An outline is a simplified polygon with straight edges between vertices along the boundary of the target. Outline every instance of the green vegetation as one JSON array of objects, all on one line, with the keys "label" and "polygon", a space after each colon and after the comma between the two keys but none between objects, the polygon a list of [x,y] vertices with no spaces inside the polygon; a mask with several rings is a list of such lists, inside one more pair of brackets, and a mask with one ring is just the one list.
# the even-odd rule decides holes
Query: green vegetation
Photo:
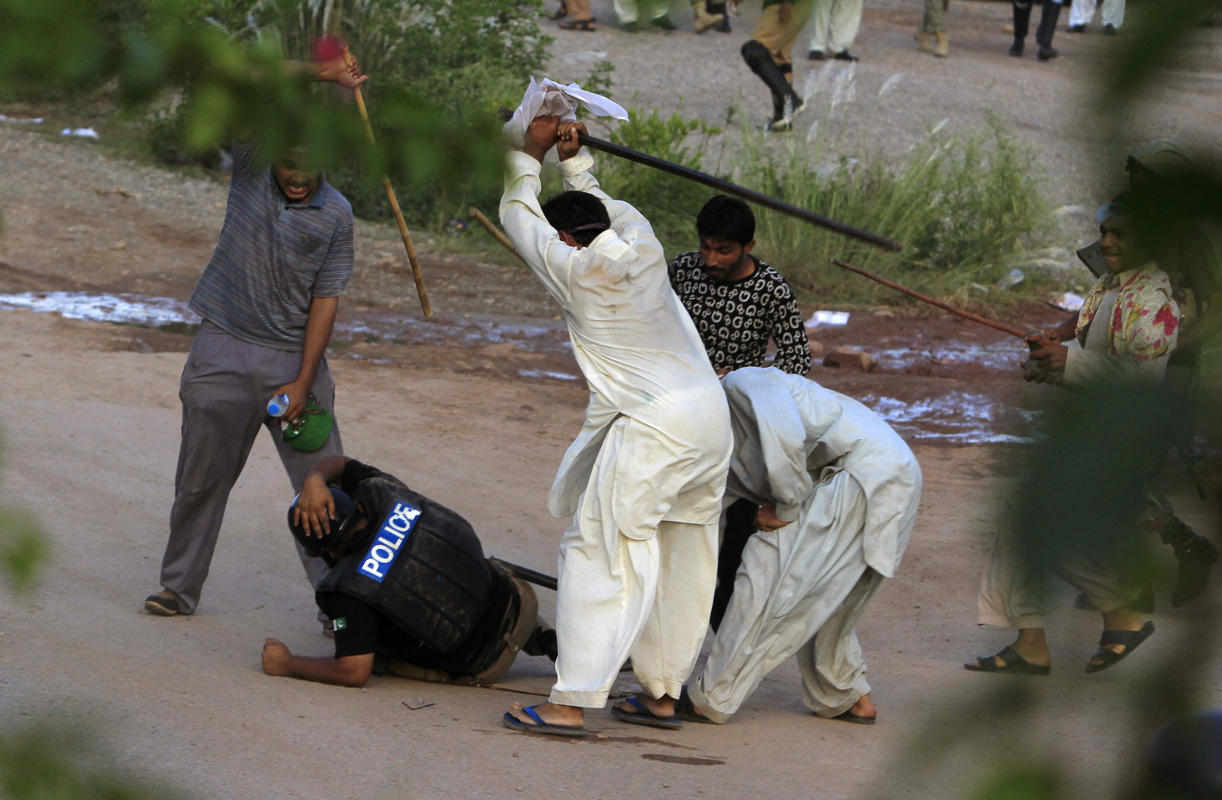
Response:
[{"label": "green vegetation", "polygon": [[[629,200],[649,219],[668,254],[673,255],[696,248],[695,218],[700,208],[713,193],[710,189],[694,182],[612,156],[600,156],[597,175],[603,187],[611,196]],[[722,130],[696,120],[686,120],[677,114],[663,120],[655,110],[645,115],[629,110],[629,120],[618,124],[608,137],[611,142],[697,170],[708,170],[704,164],[710,137],[722,134]]]},{"label": "green vegetation", "polygon": [[[895,164],[875,155],[862,162],[827,155],[832,149],[820,134],[812,144],[778,148],[763,134],[745,130],[734,158],[732,181],[855,227],[901,240],[905,249],[895,255],[770,210],[757,209],[757,253],[781,269],[799,292],[820,297],[820,302],[844,305],[903,301],[898,293],[830,265],[834,256],[921,291],[942,296],[954,294],[970,283],[992,283],[1009,269],[1012,258],[1042,244],[1050,232],[1050,216],[1037,188],[1036,160],[1010,136],[996,119],[989,118],[985,130],[967,133],[934,131]],[[650,220],[669,254],[696,248],[695,216],[714,190],[694,182],[611,157],[602,157],[598,175],[611,195],[631,199]],[[632,112],[609,136],[614,142],[714,175],[719,171],[707,164],[710,138],[723,130],[675,115],[663,120],[655,111],[647,115]]]},{"label": "green vegetation", "polygon": [[748,186],[851,226],[899,240],[904,249],[896,255],[774,212],[761,212],[757,238],[761,252],[769,255],[798,290],[837,302],[893,302],[896,292],[829,265],[836,257],[933,296],[951,294],[972,282],[990,284],[1007,271],[1013,257],[1045,242],[1050,233],[1048,211],[1038,191],[1034,159],[992,118],[987,131],[966,132],[934,131],[899,160],[891,164],[874,155],[858,161],[826,157],[821,135],[813,145],[813,152],[792,145],[780,159],[771,154],[759,134],[747,136],[736,169]]}]

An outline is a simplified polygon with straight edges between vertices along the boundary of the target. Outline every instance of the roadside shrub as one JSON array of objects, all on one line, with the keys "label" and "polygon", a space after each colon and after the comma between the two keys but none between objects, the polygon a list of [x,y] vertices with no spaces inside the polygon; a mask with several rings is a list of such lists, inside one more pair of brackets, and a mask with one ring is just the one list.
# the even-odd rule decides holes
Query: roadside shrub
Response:
[{"label": "roadside shrub", "polygon": [[880,156],[860,161],[843,157],[821,164],[822,145],[817,135],[812,150],[792,144],[778,157],[759,134],[746,133],[735,171],[740,183],[840,222],[901,241],[904,250],[894,254],[771,211],[759,211],[758,252],[782,268],[795,289],[848,302],[871,302],[896,296],[894,291],[844,272],[829,263],[834,256],[933,295],[951,293],[970,282],[991,283],[1007,270],[1007,265],[1045,236],[1048,217],[1033,167],[1035,160],[992,118],[986,130],[964,133],[935,130],[897,162],[887,164]]}]

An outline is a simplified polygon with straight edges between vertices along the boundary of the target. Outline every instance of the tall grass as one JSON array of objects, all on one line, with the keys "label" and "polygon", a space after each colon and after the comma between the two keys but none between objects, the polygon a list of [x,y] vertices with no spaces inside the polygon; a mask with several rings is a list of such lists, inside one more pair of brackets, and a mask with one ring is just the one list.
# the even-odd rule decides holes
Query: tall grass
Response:
[{"label": "tall grass", "polygon": [[889,162],[876,155],[860,160],[830,156],[820,135],[807,145],[791,144],[779,155],[757,134],[747,134],[736,162],[735,178],[745,185],[849,225],[893,238],[904,244],[901,253],[889,253],[769,210],[758,213],[757,251],[778,265],[798,291],[845,301],[872,302],[894,293],[828,264],[835,257],[877,272],[916,289],[940,295],[953,294],[970,283],[989,284],[1007,271],[1012,260],[1047,235],[1048,216],[1033,167],[1034,159],[992,118],[985,130],[963,133],[935,129],[900,158]]},{"label": "tall grass", "polygon": [[[896,292],[830,265],[830,258],[840,258],[922,291],[968,304],[983,294],[965,287],[991,284],[1051,236],[1051,218],[1039,190],[1034,158],[992,117],[977,131],[950,131],[940,124],[899,158],[873,154],[858,160],[834,154],[844,145],[816,125],[805,139],[791,139],[779,148],[775,137],[747,130],[729,144],[733,169],[725,178],[852,226],[897,239],[904,245],[900,253],[889,253],[776,212],[757,207],[756,254],[781,269],[798,293],[841,304],[867,304],[895,300]],[[647,216],[670,256],[696,248],[695,214],[715,191],[698,184],[630,162],[603,156],[596,172],[609,194],[632,202]],[[722,174],[709,160],[710,140],[722,130],[676,115],[664,120],[655,111],[646,116],[634,113],[609,136],[615,142],[701,171]],[[998,294],[990,293],[989,305],[998,303]]]}]

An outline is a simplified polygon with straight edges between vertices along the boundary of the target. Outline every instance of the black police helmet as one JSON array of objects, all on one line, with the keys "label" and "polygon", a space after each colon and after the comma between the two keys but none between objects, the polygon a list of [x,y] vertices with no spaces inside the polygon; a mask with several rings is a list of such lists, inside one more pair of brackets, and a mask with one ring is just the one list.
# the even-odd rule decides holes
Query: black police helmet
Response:
[{"label": "black police helmet", "polygon": [[291,532],[307,554],[313,557],[322,557],[344,541],[347,526],[353,522],[356,515],[356,504],[348,494],[335,487],[329,487],[335,506],[335,513],[330,522],[330,532],[320,537],[312,536],[304,525],[294,523],[294,512],[299,498],[294,499],[288,510],[287,521]]}]

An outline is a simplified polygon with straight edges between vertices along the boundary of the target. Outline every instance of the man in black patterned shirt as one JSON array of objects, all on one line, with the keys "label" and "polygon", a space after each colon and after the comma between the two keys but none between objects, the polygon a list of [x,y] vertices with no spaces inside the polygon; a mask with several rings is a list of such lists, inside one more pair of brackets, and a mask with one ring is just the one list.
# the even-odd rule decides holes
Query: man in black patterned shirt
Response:
[{"label": "man in black patterned shirt", "polygon": [[[675,257],[669,266],[670,283],[694,322],[712,364],[719,376],[743,367],[764,367],[769,338],[776,343],[776,355],[770,366],[799,375],[805,375],[813,364],[803,318],[791,289],[777,269],[749,254],[754,245],[755,217],[747,204],[738,199],[719,194],[708,201],[698,214],[696,225],[701,249]],[[755,531],[756,504],[740,499],[727,508],[718,558],[717,587],[709,619],[716,631],[728,605],[736,572],[747,540]]]},{"label": "man in black patterned shirt", "polygon": [[715,370],[721,375],[740,367],[764,366],[769,338],[775,342],[777,351],[771,366],[803,376],[813,365],[802,315],[790,286],[776,269],[749,253],[754,246],[755,218],[745,202],[721,194],[708,201],[697,216],[697,228],[701,249],[677,256],[669,265],[669,281],[694,322]]}]

